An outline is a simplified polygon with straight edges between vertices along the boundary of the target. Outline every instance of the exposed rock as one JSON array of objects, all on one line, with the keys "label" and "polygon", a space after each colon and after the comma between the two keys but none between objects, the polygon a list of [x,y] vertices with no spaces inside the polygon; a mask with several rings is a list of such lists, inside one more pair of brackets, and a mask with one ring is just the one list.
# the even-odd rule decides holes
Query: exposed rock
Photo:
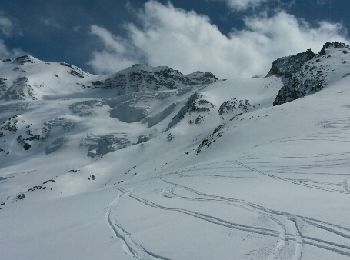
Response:
[{"label": "exposed rock", "polygon": [[327,53],[327,49],[334,48],[347,48],[348,50],[349,46],[349,45],[346,44],[341,42],[326,42],[323,46],[321,51],[318,53],[321,55],[326,55]]},{"label": "exposed rock", "polygon": [[174,139],[174,135],[172,133],[168,133],[167,137],[167,141],[170,142]]},{"label": "exposed rock", "polygon": [[194,93],[194,94],[190,96],[186,103],[175,116],[168,125],[167,130],[173,127],[180,121],[184,118],[186,114],[197,113],[209,112],[214,106],[212,103],[204,99],[203,99],[202,95],[198,94],[199,93]]},{"label": "exposed rock", "polygon": [[192,119],[190,120],[189,121],[190,124],[194,124],[198,125],[202,123],[204,121],[205,117],[202,115],[198,115],[193,121]]},{"label": "exposed rock", "polygon": [[76,76],[80,78],[84,78],[84,77],[83,73],[80,72],[76,70],[72,69],[70,72],[71,75]]},{"label": "exposed rock", "polygon": [[2,92],[2,96],[0,96],[0,99],[4,99],[8,101],[15,100],[25,100],[27,99],[36,100],[33,88],[28,84],[28,78],[26,77],[19,77],[14,81],[12,85]]},{"label": "exposed rock", "polygon": [[83,71],[83,70],[78,67],[74,65],[69,64],[65,62],[61,62],[60,65],[67,67],[71,69],[69,72],[71,75],[81,78],[85,78],[85,76],[87,73]]},{"label": "exposed rock", "polygon": [[145,135],[141,135],[139,136],[138,137],[137,144],[148,142],[150,139],[150,137]]},{"label": "exposed rock", "polygon": [[29,129],[25,131],[25,135],[19,135],[17,138],[17,143],[22,146],[25,150],[29,150],[31,148],[32,144],[32,142],[36,140],[40,140],[40,135],[36,134],[33,134],[31,130],[29,130]]},{"label": "exposed rock", "polygon": [[13,133],[17,132],[18,128],[17,123],[18,125],[18,115],[15,115],[10,118],[9,118],[0,125],[0,136],[1,138],[4,134],[3,131],[7,131],[11,133]]},{"label": "exposed rock", "polygon": [[60,128],[67,132],[72,130],[73,129],[75,125],[74,122],[70,121],[70,120],[63,117],[59,117],[52,120],[46,121],[43,126],[41,130],[41,139],[45,139],[50,136],[51,131],[55,128]]},{"label": "exposed rock", "polygon": [[146,108],[142,107],[138,107],[131,103],[127,102],[118,105],[114,107],[113,108],[110,112],[110,116],[113,118],[118,118],[120,121],[130,123],[134,122],[138,122],[144,119],[148,116],[148,112]]},{"label": "exposed rock", "polygon": [[39,60],[35,58],[30,55],[25,55],[17,57],[13,60],[13,64],[14,63],[21,65],[24,65],[26,63],[34,63]]},{"label": "exposed rock", "polygon": [[224,124],[220,124],[222,125],[217,126],[211,134],[206,138],[202,140],[202,141],[196,150],[196,154],[198,154],[204,149],[210,147],[211,144],[215,142],[218,138],[222,137],[223,133],[223,131],[222,131],[225,125]]},{"label": "exposed rock", "polygon": [[48,180],[43,182],[43,186],[44,185],[51,182],[53,183],[56,181],[52,179],[50,179]]},{"label": "exposed rock", "polygon": [[230,114],[230,115],[234,114],[234,115],[249,111],[253,106],[248,102],[250,101],[246,99],[244,100],[237,100],[236,98],[232,98],[232,99],[226,101],[222,103],[223,104],[219,107],[218,112],[219,115]]},{"label": "exposed rock", "polygon": [[20,200],[21,200],[25,198],[25,194],[23,193],[21,193],[17,195],[17,199]]},{"label": "exposed rock", "polygon": [[166,90],[177,89],[184,86],[201,85],[205,85],[210,84],[218,80],[212,73],[204,72],[206,73],[196,72],[188,75],[184,75],[178,71],[165,66],[163,67],[152,67],[138,64],[131,67],[117,73],[103,81],[98,81],[92,82],[93,87],[113,89],[117,90],[117,95],[124,95],[129,93],[162,90]]},{"label": "exposed rock", "polygon": [[[347,68],[346,60],[342,59],[339,54],[344,55],[348,54],[349,46],[343,43],[335,42],[327,42],[323,47],[319,54],[315,55],[309,51],[309,54],[304,53],[304,55],[299,54],[301,59],[288,59],[288,66],[282,66],[281,72],[283,85],[275,99],[273,105],[280,105],[319,91],[328,85],[328,79],[336,76],[336,70],[343,70]],[[284,72],[286,68],[290,68],[290,72]],[[332,62],[327,61],[332,58]],[[275,72],[276,68],[271,70]],[[333,54],[336,55],[333,59]]]},{"label": "exposed rock", "polygon": [[93,174],[91,174],[88,178],[88,180],[93,180],[93,182],[96,178],[97,177]]},{"label": "exposed rock", "polygon": [[37,185],[33,187],[28,189],[28,191],[32,192],[38,190],[46,189],[47,188],[39,185]]},{"label": "exposed rock", "polygon": [[93,157],[91,158],[100,157],[108,153],[116,151],[127,147],[131,145],[131,143],[127,138],[123,137],[116,136],[112,134],[107,135],[95,136],[90,136],[85,139],[83,143],[83,145],[87,146],[88,148],[88,156]]},{"label": "exposed rock", "polygon": [[298,54],[280,58],[274,61],[270,70],[266,76],[267,77],[275,75],[275,76],[286,77],[291,77],[293,73],[294,73],[300,70],[303,65],[308,61],[315,57],[316,54],[311,51],[311,49],[309,49],[305,52],[299,53]]}]

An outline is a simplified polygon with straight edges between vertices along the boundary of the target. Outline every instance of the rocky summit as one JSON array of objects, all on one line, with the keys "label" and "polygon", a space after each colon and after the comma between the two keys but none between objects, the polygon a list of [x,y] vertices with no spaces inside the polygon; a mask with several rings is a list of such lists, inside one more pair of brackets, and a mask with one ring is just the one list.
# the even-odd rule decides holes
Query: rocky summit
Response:
[{"label": "rocky summit", "polygon": [[305,52],[279,59],[273,62],[272,67],[266,77],[274,75],[282,78],[283,86],[279,92],[274,102],[274,105],[280,105],[319,91],[334,81],[340,78],[348,76],[350,67],[348,61],[350,53],[349,45],[337,42],[327,42],[318,54],[313,53],[310,49]]}]

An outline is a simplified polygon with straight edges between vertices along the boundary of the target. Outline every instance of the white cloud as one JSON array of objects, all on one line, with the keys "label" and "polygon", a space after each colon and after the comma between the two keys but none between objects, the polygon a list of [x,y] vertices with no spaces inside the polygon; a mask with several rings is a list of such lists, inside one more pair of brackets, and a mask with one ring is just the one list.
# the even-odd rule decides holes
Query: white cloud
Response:
[{"label": "white cloud", "polygon": [[23,51],[19,49],[10,49],[6,46],[5,42],[1,39],[0,40],[0,59],[7,58],[9,58],[17,56],[23,53]]},{"label": "white cloud", "polygon": [[18,49],[9,49],[6,45],[4,39],[4,38],[8,38],[14,35],[15,33],[15,27],[11,19],[1,13],[0,14],[0,59],[3,58],[12,57],[17,55],[22,52]]},{"label": "white cloud", "polygon": [[[296,0],[287,0],[289,1],[281,0],[206,0],[209,1],[223,2],[232,10],[238,12],[242,11],[246,11],[248,9],[253,9],[259,7],[264,5],[262,4],[273,3],[272,7],[277,8],[290,7],[294,5]],[[319,1],[332,1],[330,0],[316,0]]]},{"label": "white cloud", "polygon": [[94,51],[89,64],[93,67],[95,71],[100,73],[117,71],[123,69],[132,65],[140,61],[135,57],[136,51],[132,45],[132,44],[121,38],[113,35],[107,30],[105,28],[95,25],[91,25],[91,33],[99,38],[103,42],[104,46],[104,50]]},{"label": "white cloud", "polygon": [[263,2],[267,2],[269,0],[223,0],[221,1],[225,1],[229,7],[235,10],[244,10],[251,7],[256,7],[263,3]]},{"label": "white cloud", "polygon": [[188,73],[199,70],[204,71],[210,71],[221,77],[229,78],[234,77],[248,77],[254,74],[266,74],[273,60],[280,57],[304,51],[308,48],[318,51],[326,41],[347,41],[342,34],[342,25],[326,22],[322,22],[313,27],[306,22],[282,11],[270,17],[263,15],[245,18],[245,29],[233,31],[228,35],[221,33],[216,25],[212,24],[207,16],[200,15],[192,11],[188,12],[174,7],[170,4],[164,5],[154,1],[148,1],[140,15],[142,27],[131,23],[127,25],[128,36],[123,39],[113,35],[105,29],[97,26],[91,26],[92,33],[99,37],[104,44],[105,49],[94,52],[90,64],[97,72],[112,72],[135,63],[139,63],[144,60],[152,66],[167,65]]},{"label": "white cloud", "polygon": [[0,34],[1,34],[6,37],[8,37],[12,35],[14,28],[14,26],[12,22],[9,18],[5,16],[0,13]]}]

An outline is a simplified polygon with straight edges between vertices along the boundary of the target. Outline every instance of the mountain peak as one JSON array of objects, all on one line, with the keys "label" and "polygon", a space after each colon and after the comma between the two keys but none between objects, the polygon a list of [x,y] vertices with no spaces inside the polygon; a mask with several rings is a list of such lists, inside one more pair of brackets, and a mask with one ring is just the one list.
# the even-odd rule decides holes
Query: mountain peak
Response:
[{"label": "mountain peak", "polygon": [[326,50],[329,49],[334,48],[332,49],[337,49],[344,48],[349,49],[349,45],[345,44],[347,43],[337,42],[326,42],[323,46],[321,51],[319,53],[320,55],[324,55],[326,54]]},{"label": "mountain peak", "polygon": [[28,54],[24,54],[26,55],[22,55],[15,58],[13,58],[15,59],[11,62],[19,64],[20,65],[24,65],[26,63],[35,63],[40,62],[40,60]]},{"label": "mountain peak", "polygon": [[137,92],[161,90],[170,90],[182,88],[187,86],[202,85],[207,85],[215,82],[219,79],[211,73],[207,72],[196,72],[186,75],[185,75],[179,71],[166,66],[160,66],[154,67],[146,65],[136,64],[107,77],[104,81],[100,81],[92,82],[92,85],[96,88],[103,87],[101,88],[117,89],[120,96],[121,95],[133,92]]},{"label": "mountain peak", "polygon": [[268,76],[274,75],[278,76],[282,76],[283,87],[280,90],[274,102],[274,105],[280,105],[319,91],[331,83],[340,79],[348,76],[350,71],[349,60],[349,45],[339,42],[326,42],[319,54],[314,54],[310,49],[303,53],[276,60],[273,64]]},{"label": "mountain peak", "polygon": [[305,62],[315,57],[316,54],[310,49],[307,50],[307,51],[299,53],[295,55],[286,56],[286,57],[279,58],[272,63],[272,66],[270,70],[266,76],[267,77],[275,75],[276,76],[289,76],[299,70]]}]

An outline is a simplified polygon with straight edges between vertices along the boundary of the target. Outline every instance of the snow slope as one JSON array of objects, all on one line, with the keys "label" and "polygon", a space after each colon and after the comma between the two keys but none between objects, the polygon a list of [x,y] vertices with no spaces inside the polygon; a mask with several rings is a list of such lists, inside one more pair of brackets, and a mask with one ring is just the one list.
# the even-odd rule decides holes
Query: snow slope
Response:
[{"label": "snow slope", "polygon": [[[2,91],[0,137],[0,239],[1,258],[6,259],[350,259],[350,196],[349,177],[350,161],[349,76],[347,46],[327,44],[323,51],[293,66],[290,75],[272,73],[266,78],[220,80],[210,73],[197,73],[186,75],[166,67],[154,68],[138,65],[109,76],[91,75],[74,66],[43,62],[31,57],[21,58],[30,62],[12,60],[0,63],[0,78],[6,78]],[[293,90],[286,84],[290,77],[301,79],[306,66],[313,62],[317,65],[310,75],[322,69],[326,83],[316,91],[308,91],[307,85],[294,85],[295,89],[303,89],[301,98],[273,107],[276,97]],[[24,77],[28,79],[14,87],[14,82]],[[294,62],[294,56],[282,62]]]}]

